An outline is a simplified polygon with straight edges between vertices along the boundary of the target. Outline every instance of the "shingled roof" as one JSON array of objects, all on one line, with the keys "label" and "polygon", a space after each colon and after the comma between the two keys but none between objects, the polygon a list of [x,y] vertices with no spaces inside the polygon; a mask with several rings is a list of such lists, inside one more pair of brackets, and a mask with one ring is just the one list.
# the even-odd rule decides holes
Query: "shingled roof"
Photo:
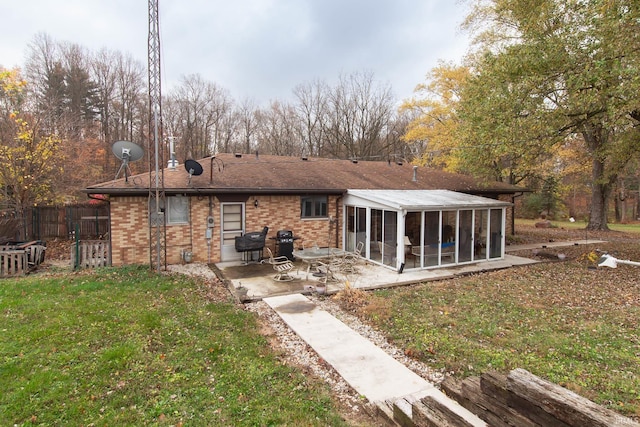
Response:
[{"label": "shingled roof", "polygon": [[[173,170],[169,168],[164,170],[164,187],[167,194],[267,193],[285,194],[316,193],[340,194],[349,189],[425,190],[442,189],[477,194],[512,194],[523,191],[522,188],[498,182],[484,183],[468,175],[452,173],[426,167],[416,167],[405,162],[339,160],[322,158],[304,158],[283,156],[246,154],[242,155],[224,153],[198,160],[204,173],[190,178],[182,163]],[[148,193],[150,177],[149,172],[114,180],[88,187],[85,192],[92,194],[135,195]]]}]

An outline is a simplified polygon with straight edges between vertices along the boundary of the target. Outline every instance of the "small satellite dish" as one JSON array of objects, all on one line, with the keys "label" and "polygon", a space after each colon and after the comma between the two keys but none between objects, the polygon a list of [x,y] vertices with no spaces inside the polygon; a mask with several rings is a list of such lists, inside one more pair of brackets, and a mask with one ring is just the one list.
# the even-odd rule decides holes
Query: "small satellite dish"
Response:
[{"label": "small satellite dish", "polygon": [[197,176],[202,174],[203,172],[203,168],[201,164],[194,160],[189,159],[185,161],[185,168],[191,177],[192,175]]},{"label": "small satellite dish", "polygon": [[140,160],[144,156],[144,151],[141,146],[129,141],[116,141],[112,147],[112,151],[116,157],[122,161],[122,163],[115,177],[116,180],[124,169],[125,177],[125,181],[128,182],[128,174],[130,174],[129,163]]}]

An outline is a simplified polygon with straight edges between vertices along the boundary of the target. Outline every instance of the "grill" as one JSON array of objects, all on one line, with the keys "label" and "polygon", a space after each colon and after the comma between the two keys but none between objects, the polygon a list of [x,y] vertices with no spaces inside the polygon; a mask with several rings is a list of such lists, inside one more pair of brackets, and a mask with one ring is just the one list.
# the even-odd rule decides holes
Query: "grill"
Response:
[{"label": "grill", "polygon": [[245,258],[248,258],[248,252],[260,251],[260,260],[262,257],[262,252],[265,245],[266,236],[268,231],[268,227],[264,227],[261,232],[250,232],[243,234],[245,235],[235,237],[235,248],[237,252],[244,252]]},{"label": "grill", "polygon": [[293,252],[294,241],[298,239],[298,237],[294,237],[292,230],[280,230],[276,232],[275,242],[276,240],[277,254],[279,256],[286,256],[290,260],[294,259],[292,252]]}]

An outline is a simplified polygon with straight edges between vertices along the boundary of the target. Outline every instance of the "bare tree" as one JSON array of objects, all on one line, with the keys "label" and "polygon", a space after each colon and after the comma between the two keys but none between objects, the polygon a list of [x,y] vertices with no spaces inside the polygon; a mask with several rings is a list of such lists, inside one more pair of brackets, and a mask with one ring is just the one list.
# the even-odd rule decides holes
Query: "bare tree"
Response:
[{"label": "bare tree", "polygon": [[236,110],[236,117],[238,121],[238,136],[241,142],[241,146],[245,153],[250,153],[257,144],[256,138],[258,130],[260,126],[260,117],[259,110],[254,101],[248,98],[245,98]]},{"label": "bare tree", "polygon": [[38,33],[34,38],[33,42],[28,46],[28,57],[24,68],[26,78],[29,83],[29,91],[28,96],[31,103],[30,110],[39,112],[41,116],[41,127],[53,133],[58,133],[60,127],[59,123],[63,115],[65,91],[64,84],[64,72],[59,45],[44,33]]},{"label": "bare tree", "polygon": [[213,83],[205,81],[198,75],[191,75],[183,78],[179,87],[171,93],[166,102],[164,112],[165,126],[177,140],[176,152],[183,158],[189,157],[198,158],[205,157],[214,152],[221,141],[225,141],[229,132],[226,128],[230,122],[227,118],[231,113],[231,109],[233,104],[225,90]]},{"label": "bare tree", "polygon": [[388,127],[394,112],[392,95],[390,86],[377,84],[372,73],[356,73],[346,77],[342,75],[337,86],[332,89],[329,98],[329,108],[328,121],[325,125],[326,129],[323,135],[325,139],[324,147],[326,155],[339,158],[355,158],[368,159],[379,154],[385,147],[385,139],[384,130]]},{"label": "bare tree", "polygon": [[[105,172],[108,177],[117,165],[117,160],[111,153],[111,145],[117,140],[126,140],[139,143],[144,140],[143,134],[146,121],[145,82],[145,75],[144,68],[140,62],[136,61],[129,55],[124,55],[120,52],[103,49],[96,54],[91,61],[93,78],[97,86],[96,92],[98,109],[98,117],[100,124],[100,137],[104,152],[104,164]],[[138,167],[132,165],[132,169]]]},{"label": "bare tree", "polygon": [[92,64],[92,70],[94,78],[98,87],[97,94],[96,94],[100,108],[99,112],[100,128],[100,138],[104,148],[103,163],[105,171],[109,169],[109,160],[111,157],[108,153],[111,140],[111,127],[109,124],[111,117],[116,88],[116,75],[113,64],[115,61],[116,53],[103,49],[94,57]]},{"label": "bare tree", "polygon": [[329,87],[324,81],[318,80],[309,83],[296,86],[293,92],[298,101],[295,107],[298,116],[300,137],[303,153],[312,156],[317,156],[323,151],[324,134],[326,127],[325,123],[327,119],[328,109]]},{"label": "bare tree", "polygon": [[114,140],[128,140],[136,142],[141,142],[145,140],[145,131],[148,121],[146,115],[148,114],[147,97],[147,80],[145,66],[138,61],[134,60],[130,55],[125,56],[119,56],[116,63],[117,85],[117,93],[115,106],[117,107],[117,114],[114,121],[116,134],[114,136]]},{"label": "bare tree", "polygon": [[302,148],[301,144],[299,143],[300,125],[294,106],[289,104],[273,101],[269,108],[261,111],[260,128],[258,132],[258,151],[266,153],[290,156],[301,154]]}]

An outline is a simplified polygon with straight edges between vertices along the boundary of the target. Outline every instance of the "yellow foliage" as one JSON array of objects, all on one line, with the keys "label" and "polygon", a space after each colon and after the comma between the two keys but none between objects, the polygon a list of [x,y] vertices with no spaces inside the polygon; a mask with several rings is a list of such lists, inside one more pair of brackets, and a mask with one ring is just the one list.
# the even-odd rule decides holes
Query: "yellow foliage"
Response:
[{"label": "yellow foliage", "polygon": [[456,108],[460,98],[460,91],[469,75],[469,70],[465,67],[459,67],[448,64],[440,63],[437,67],[431,70],[427,77],[429,83],[418,85],[415,91],[421,97],[415,97],[404,101],[401,107],[401,111],[410,111],[417,117],[408,126],[407,130],[402,138],[407,144],[422,143],[425,149],[419,163],[444,168],[450,170],[456,170],[459,162],[456,156],[458,120],[456,113]]},{"label": "yellow foliage", "polygon": [[[18,69],[8,70],[0,67],[0,105],[4,105],[7,109],[12,110],[14,105],[18,104],[21,98],[26,85],[26,81],[22,79]],[[15,116],[18,112],[11,111],[9,116]]]},{"label": "yellow foliage", "polygon": [[4,141],[0,146],[0,156],[4,160],[0,167],[0,184],[11,189],[11,203],[16,209],[20,210],[27,207],[52,201],[52,191],[62,159],[61,143],[60,139],[54,135],[41,135],[31,126],[29,122],[16,114],[13,118],[15,126],[15,135],[13,141]]}]

